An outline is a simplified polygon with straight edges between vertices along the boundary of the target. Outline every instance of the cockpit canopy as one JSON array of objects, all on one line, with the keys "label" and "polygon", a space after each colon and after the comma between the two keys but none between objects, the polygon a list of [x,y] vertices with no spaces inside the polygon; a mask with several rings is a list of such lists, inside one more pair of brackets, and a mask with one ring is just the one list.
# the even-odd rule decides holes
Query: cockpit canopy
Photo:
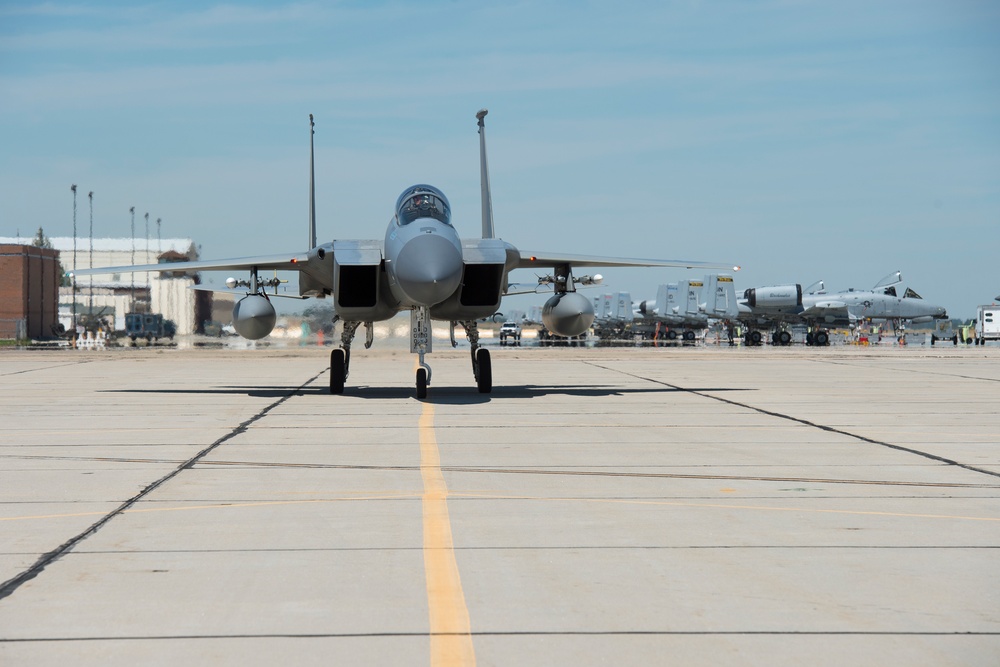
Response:
[{"label": "cockpit canopy", "polygon": [[[911,288],[907,287],[904,293],[903,298],[917,299],[922,299],[922,297],[914,291]],[[884,289],[883,293],[890,296],[895,297],[897,296],[897,292],[894,286],[890,286]]]},{"label": "cockpit canopy", "polygon": [[432,186],[420,184],[407,188],[398,199],[396,207],[397,220],[400,225],[406,225],[414,220],[422,218],[432,218],[450,226],[450,206],[446,197],[441,191]]}]

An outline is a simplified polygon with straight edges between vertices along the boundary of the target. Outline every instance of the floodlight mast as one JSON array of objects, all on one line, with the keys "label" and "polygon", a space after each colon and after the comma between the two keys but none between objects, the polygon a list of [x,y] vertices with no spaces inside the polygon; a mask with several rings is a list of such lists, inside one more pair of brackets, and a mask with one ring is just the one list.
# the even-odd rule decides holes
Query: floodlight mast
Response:
[{"label": "floodlight mast", "polygon": [[[135,265],[135,207],[133,206],[129,209],[131,216],[131,265]],[[130,275],[131,279],[130,302],[129,308],[133,312],[135,312],[135,290],[134,271]]]},{"label": "floodlight mast", "polygon": [[72,267],[74,276],[71,280],[71,292],[72,296],[71,313],[71,317],[74,340],[75,347],[76,325],[76,284],[75,275],[77,268],[76,264],[77,254],[77,220],[77,184],[72,184],[70,188],[73,194],[73,265]]},{"label": "floodlight mast", "polygon": [[[94,268],[93,253],[93,191],[89,191],[88,195],[90,206],[89,241],[89,255],[88,268]],[[93,321],[93,276],[91,275],[89,279],[89,300],[88,307],[90,320]]]},{"label": "floodlight mast", "polygon": [[310,114],[310,178],[309,201],[309,244],[308,249],[316,248],[317,242],[316,223],[315,210],[315,182],[314,159],[314,142],[315,126],[313,114]]}]

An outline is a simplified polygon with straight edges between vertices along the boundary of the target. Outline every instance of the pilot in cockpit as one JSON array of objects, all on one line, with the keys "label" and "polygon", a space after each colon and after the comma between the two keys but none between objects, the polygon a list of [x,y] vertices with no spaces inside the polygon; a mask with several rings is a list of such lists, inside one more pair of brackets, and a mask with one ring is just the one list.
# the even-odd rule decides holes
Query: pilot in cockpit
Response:
[{"label": "pilot in cockpit", "polygon": [[399,209],[399,224],[406,225],[416,219],[425,218],[432,218],[450,225],[450,212],[447,202],[440,196],[425,190],[405,198]]}]

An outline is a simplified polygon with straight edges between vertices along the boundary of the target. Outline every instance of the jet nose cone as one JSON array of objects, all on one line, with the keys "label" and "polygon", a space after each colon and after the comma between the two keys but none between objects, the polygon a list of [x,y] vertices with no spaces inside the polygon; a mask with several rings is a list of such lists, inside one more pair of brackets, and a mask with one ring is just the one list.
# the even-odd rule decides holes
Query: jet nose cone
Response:
[{"label": "jet nose cone", "polygon": [[400,251],[394,265],[395,276],[401,290],[417,305],[431,306],[441,302],[453,294],[460,284],[462,276],[462,257],[458,248],[447,238],[435,233],[427,233],[410,239]]}]

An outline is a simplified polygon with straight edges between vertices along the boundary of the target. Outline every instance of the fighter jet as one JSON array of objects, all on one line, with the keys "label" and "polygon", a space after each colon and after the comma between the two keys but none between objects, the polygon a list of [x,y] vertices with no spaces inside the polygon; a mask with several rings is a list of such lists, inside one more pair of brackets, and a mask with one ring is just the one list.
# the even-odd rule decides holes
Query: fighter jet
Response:
[{"label": "fighter jet", "polygon": [[338,240],[318,245],[316,239],[314,150],[315,124],[310,114],[310,180],[309,249],[303,252],[219,260],[91,269],[77,275],[150,271],[219,270],[249,272],[246,280],[229,279],[225,290],[242,294],[233,311],[233,326],[242,337],[255,340],[267,336],[277,322],[272,302],[281,280],[261,278],[261,271],[298,271],[300,298],[333,296],[335,319],[343,323],[339,347],[331,351],[330,393],[342,394],[349,376],[352,341],[362,323],[366,329],[366,349],[373,344],[373,323],[390,319],[402,311],[410,311],[410,351],[418,355],[419,366],[416,372],[416,396],[425,399],[432,374],[424,356],[432,351],[431,320],[449,322],[454,346],[456,325],[462,325],[471,347],[472,371],[480,394],[492,391],[492,369],[489,351],[480,345],[477,321],[494,316],[508,288],[510,272],[516,269],[550,269],[551,273],[538,278],[540,284],[552,285],[554,293],[543,306],[543,322],[550,331],[563,336],[578,336],[589,329],[595,314],[590,299],[576,292],[576,285],[594,280],[574,272],[585,267],[640,267],[737,268],[727,264],[699,261],[621,258],[521,250],[495,236],[487,157],[483,108],[477,114],[480,151],[482,238],[462,239],[453,224],[451,206],[441,189],[423,183],[406,188],[397,200],[383,239]]},{"label": "fighter jet", "polygon": [[901,272],[897,271],[885,277],[869,290],[850,289],[828,295],[821,280],[805,290],[798,284],[746,289],[740,303],[740,319],[749,325],[745,341],[750,345],[760,345],[763,338],[759,328],[772,328],[772,344],[787,345],[791,342],[791,334],[787,329],[787,324],[800,323],[810,327],[806,344],[829,345],[828,326],[835,325],[855,327],[861,321],[890,321],[898,335],[906,322],[923,322],[947,318],[946,308],[925,302],[922,297],[909,287],[903,289]]}]

